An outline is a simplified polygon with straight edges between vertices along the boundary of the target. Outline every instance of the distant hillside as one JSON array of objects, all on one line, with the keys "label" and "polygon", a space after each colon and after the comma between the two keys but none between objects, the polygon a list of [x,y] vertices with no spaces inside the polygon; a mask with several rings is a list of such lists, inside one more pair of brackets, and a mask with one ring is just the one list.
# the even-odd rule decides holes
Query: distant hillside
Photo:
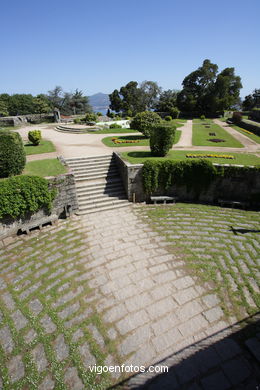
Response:
[{"label": "distant hillside", "polygon": [[109,99],[108,94],[100,93],[96,93],[96,94],[89,96],[89,102],[95,112],[99,111],[103,113],[104,114],[106,113],[110,103]]}]

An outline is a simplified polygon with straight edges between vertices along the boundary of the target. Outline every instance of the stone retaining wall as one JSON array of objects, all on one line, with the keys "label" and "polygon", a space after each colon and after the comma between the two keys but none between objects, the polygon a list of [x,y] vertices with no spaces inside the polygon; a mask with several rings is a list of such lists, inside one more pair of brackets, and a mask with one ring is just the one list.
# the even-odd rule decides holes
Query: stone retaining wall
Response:
[{"label": "stone retaining wall", "polygon": [[0,117],[0,127],[3,126],[15,126],[24,124],[28,123],[37,124],[43,122],[54,122],[54,115],[55,114],[52,113],[48,114],[31,114],[18,116]]},{"label": "stone retaining wall", "polygon": [[[178,197],[178,201],[196,201],[204,203],[215,203],[219,199],[225,199],[243,201],[250,201],[251,205],[259,207],[260,205],[260,175],[253,168],[251,172],[244,173],[234,168],[232,173],[232,166],[225,164],[231,172],[229,173],[228,177],[219,177],[215,179],[207,189],[198,195],[192,190],[183,186],[174,186],[168,189],[168,191],[157,191],[156,195],[172,195]],[[143,164],[137,164],[133,165],[121,159],[120,154],[114,153],[129,201],[133,201],[140,202],[149,201],[150,197],[149,195],[145,194],[142,182],[142,170]],[[219,164],[213,164],[217,166],[222,166]]]},{"label": "stone retaining wall", "polygon": [[6,239],[11,236],[17,234],[18,231],[28,231],[34,227],[42,226],[43,224],[56,221],[60,217],[66,217],[75,212],[78,208],[75,183],[73,174],[68,173],[54,177],[48,177],[50,188],[57,188],[58,193],[53,203],[53,207],[50,214],[44,210],[40,210],[36,213],[32,215],[28,215],[15,221],[7,219],[0,222],[0,243],[6,243]]}]

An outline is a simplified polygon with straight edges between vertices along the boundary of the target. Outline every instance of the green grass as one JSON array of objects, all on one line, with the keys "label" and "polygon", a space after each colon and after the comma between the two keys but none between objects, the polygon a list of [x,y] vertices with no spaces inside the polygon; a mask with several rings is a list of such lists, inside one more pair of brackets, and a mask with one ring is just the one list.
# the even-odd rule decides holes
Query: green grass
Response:
[{"label": "green grass", "polygon": [[[111,137],[107,137],[102,139],[102,141],[106,146],[111,147],[127,147],[132,146],[130,147],[139,146],[149,146],[149,139],[146,138],[142,135],[132,135],[134,136],[129,136]],[[116,144],[111,140],[114,138],[118,138],[116,139],[124,141],[131,140],[139,140],[139,142],[137,143],[130,143]],[[174,144],[176,144],[179,140],[181,135],[181,131],[177,130],[176,131],[176,132]]]},{"label": "green grass", "polygon": [[36,146],[30,143],[24,144],[26,155],[40,154],[45,153],[55,152],[55,147],[51,141],[45,140],[41,140],[40,144]]},{"label": "green grass", "polygon": [[60,174],[66,173],[66,169],[61,163],[58,159],[43,159],[45,160],[40,160],[28,162],[26,165],[23,173],[27,175],[34,175],[42,177],[52,176],[56,176]]},{"label": "green grass", "polygon": [[233,128],[242,134],[246,136],[254,141],[259,144],[260,144],[260,136],[259,136],[255,134],[249,134],[242,128],[238,126],[234,125],[228,125]]},{"label": "green grass", "polygon": [[[184,263],[185,271],[199,277],[202,283],[209,282],[207,289],[211,288],[211,293],[216,293],[219,297],[222,308],[227,315],[236,315],[238,319],[242,319],[259,311],[260,306],[259,281],[256,275],[259,274],[260,269],[257,257],[260,240],[258,229],[260,220],[259,213],[255,212],[211,206],[178,203],[174,205],[141,206],[138,211],[152,227],[169,244],[168,249]],[[178,258],[174,261],[178,262]]]},{"label": "green grass", "polygon": [[[147,160],[158,160],[171,159],[176,161],[185,160],[189,160],[186,158],[186,154],[208,154],[204,151],[187,151],[171,150],[166,157],[152,157],[150,151],[142,151],[124,152],[120,153],[123,159],[128,161],[133,164],[137,164],[142,163]],[[209,160],[214,163],[227,164],[252,165],[260,165],[260,158],[252,154],[238,153],[229,153],[209,152],[209,154],[215,154],[220,156],[226,154],[231,155],[236,158],[232,160],[221,158],[210,158]]]},{"label": "green grass", "polygon": [[[198,122],[193,123],[193,129],[192,144],[195,146],[207,146],[228,147],[232,147],[241,148],[244,146],[227,132],[221,127],[206,120],[200,123]],[[226,142],[215,143],[208,140],[215,138],[222,139]],[[203,123],[209,123],[210,128],[206,128]],[[215,136],[210,136],[209,133],[215,133]]]},{"label": "green grass", "polygon": [[116,129],[104,129],[90,132],[90,131],[87,133],[96,134],[109,134],[126,133],[135,133],[139,131],[137,130],[126,128],[121,128],[123,129],[118,128]]}]

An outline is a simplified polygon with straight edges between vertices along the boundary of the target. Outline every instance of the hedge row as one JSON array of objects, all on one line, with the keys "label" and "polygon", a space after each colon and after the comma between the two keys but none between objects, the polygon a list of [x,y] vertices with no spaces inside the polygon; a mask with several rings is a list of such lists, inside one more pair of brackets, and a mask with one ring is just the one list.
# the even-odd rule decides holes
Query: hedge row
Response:
[{"label": "hedge row", "polygon": [[239,120],[238,126],[243,128],[254,133],[259,136],[260,136],[260,123],[254,121],[243,119],[240,122]]},{"label": "hedge row", "polygon": [[19,133],[13,132],[6,130],[0,130],[0,178],[8,177],[14,175],[19,175],[25,167],[26,159],[25,152],[23,144],[21,137]]},{"label": "hedge row", "polygon": [[57,192],[56,190],[49,190],[48,182],[46,179],[35,176],[30,176],[22,175],[0,180],[0,219],[4,219],[9,217],[14,218],[25,216],[27,214],[32,214],[41,209],[45,209],[47,211],[51,211],[52,204]]},{"label": "hedge row", "polygon": [[230,177],[234,175],[234,173],[246,175],[256,169],[260,174],[260,167],[251,168],[247,167],[231,167],[217,166],[213,165],[211,161],[203,160],[173,161],[174,160],[154,161],[150,161],[148,160],[144,162],[142,174],[143,176],[143,183],[144,189],[147,194],[152,194],[158,190],[163,191],[167,191],[172,185],[184,185],[188,188],[195,191],[196,194],[200,194],[203,190],[207,189],[211,182],[218,177]]}]

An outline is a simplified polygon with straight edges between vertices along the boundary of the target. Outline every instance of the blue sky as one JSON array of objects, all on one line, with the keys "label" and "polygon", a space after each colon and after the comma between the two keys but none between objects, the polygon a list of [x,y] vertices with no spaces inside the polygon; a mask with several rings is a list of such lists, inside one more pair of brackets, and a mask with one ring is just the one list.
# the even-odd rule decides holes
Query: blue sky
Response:
[{"label": "blue sky", "polygon": [[218,65],[220,70],[226,67],[235,67],[236,74],[241,76],[243,86],[241,96],[251,93],[254,88],[260,88],[260,30],[259,26],[260,0],[220,0],[213,2],[206,0],[133,0],[129,2],[120,0],[99,1],[79,0],[47,0],[43,1],[27,0],[4,0],[1,5],[1,34],[0,93],[45,93],[59,84],[67,92],[80,88],[87,96],[98,92],[110,93],[130,81],[154,80],[165,89],[180,89],[185,76],[200,66],[206,57]]}]

